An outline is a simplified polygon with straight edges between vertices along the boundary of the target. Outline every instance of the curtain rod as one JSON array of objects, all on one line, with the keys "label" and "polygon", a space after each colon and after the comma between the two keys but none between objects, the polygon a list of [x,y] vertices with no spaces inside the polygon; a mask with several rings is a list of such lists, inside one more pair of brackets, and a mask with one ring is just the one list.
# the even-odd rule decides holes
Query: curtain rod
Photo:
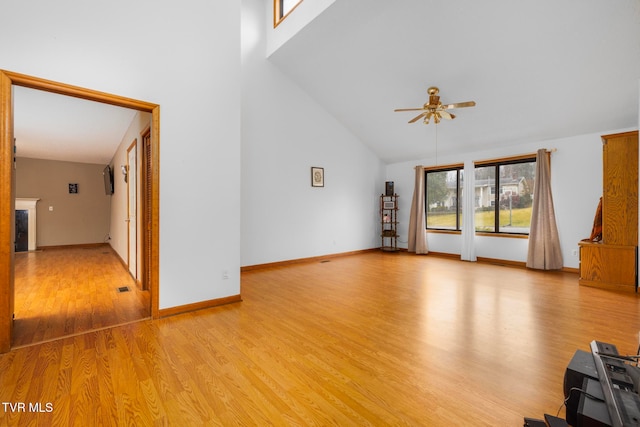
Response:
[{"label": "curtain rod", "polygon": [[[414,170],[420,168],[424,169],[429,167],[430,166],[417,165],[413,167]],[[553,153],[557,151],[557,148],[552,148],[550,149],[546,149],[546,152],[549,153]],[[535,155],[535,153],[534,153],[531,155]]]}]

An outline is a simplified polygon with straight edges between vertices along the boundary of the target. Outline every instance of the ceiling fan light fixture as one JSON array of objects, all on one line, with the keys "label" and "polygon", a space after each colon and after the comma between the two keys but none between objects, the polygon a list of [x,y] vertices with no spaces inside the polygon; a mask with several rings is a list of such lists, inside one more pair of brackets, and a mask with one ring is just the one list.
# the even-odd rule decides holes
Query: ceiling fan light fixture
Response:
[{"label": "ceiling fan light fixture", "polygon": [[413,108],[395,109],[396,112],[409,111],[421,111],[421,114],[409,121],[409,123],[413,123],[424,117],[423,124],[429,124],[431,117],[433,117],[436,125],[443,119],[452,120],[457,116],[445,110],[456,108],[472,107],[475,106],[475,101],[470,101],[443,105],[440,101],[439,90],[437,87],[433,86],[428,88],[427,92],[429,95],[429,101],[422,106],[422,108]]}]

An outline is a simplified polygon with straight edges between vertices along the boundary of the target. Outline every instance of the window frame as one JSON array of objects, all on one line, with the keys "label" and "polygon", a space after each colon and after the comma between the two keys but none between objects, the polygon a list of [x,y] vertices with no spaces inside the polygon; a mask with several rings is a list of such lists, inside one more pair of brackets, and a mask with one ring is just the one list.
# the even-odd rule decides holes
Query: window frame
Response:
[{"label": "window frame", "polygon": [[495,188],[491,191],[492,199],[490,202],[494,210],[494,231],[481,230],[483,231],[474,230],[477,235],[496,236],[528,237],[531,232],[500,231],[500,203],[499,198],[501,194],[500,189],[500,167],[508,165],[537,162],[537,156],[535,153],[517,156],[474,162],[474,173],[476,168],[494,167],[494,181]]},{"label": "window frame", "polygon": [[274,13],[273,12],[274,22],[274,29],[288,16],[298,7],[303,0],[298,0],[295,5],[292,6],[289,10],[285,11],[283,7],[284,3],[284,0],[274,0],[273,5],[274,5],[273,9]]},{"label": "window frame", "polygon": [[[460,234],[462,230],[462,226],[460,216],[466,214],[460,209],[462,186],[460,176],[464,171],[464,164],[451,164],[440,166],[424,167],[425,181],[424,189],[425,205],[425,227],[427,232],[442,233]],[[429,200],[427,192],[428,188],[428,173],[453,171],[457,169],[456,208],[456,229],[431,227],[428,226],[428,216]],[[495,183],[496,189],[492,191],[493,199],[490,201],[494,209],[494,231],[480,231],[474,230],[476,235],[480,235],[496,237],[528,238],[530,232],[522,233],[510,231],[500,231],[499,216],[500,212],[499,193],[499,179]],[[501,158],[478,161],[474,161],[474,174],[476,168],[492,166],[496,167],[495,172],[499,178],[499,171],[500,167],[505,165],[522,163],[537,162],[537,154],[535,153],[521,155]],[[547,156],[550,161],[550,153],[548,152]],[[475,207],[473,213],[475,216]]]},{"label": "window frame", "polygon": [[[424,193],[425,199],[425,224],[426,230],[430,232],[459,233],[461,232],[462,226],[460,219],[461,208],[460,205],[462,188],[461,185],[461,175],[464,170],[464,164],[451,164],[451,165],[432,167],[424,167],[425,181]],[[455,203],[456,225],[455,229],[450,228],[428,227],[429,206],[427,190],[428,188],[428,173],[450,172],[452,171],[456,171],[456,187],[455,196],[456,200]]]}]

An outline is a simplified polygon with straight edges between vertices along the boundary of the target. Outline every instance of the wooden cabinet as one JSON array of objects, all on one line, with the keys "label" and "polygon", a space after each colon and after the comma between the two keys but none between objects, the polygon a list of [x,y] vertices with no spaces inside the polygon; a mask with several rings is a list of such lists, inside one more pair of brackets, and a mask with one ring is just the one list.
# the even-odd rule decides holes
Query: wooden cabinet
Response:
[{"label": "wooden cabinet", "polygon": [[598,242],[580,242],[580,276],[579,283],[583,285],[630,291],[637,291],[637,256],[638,234],[638,131],[603,136],[603,187],[602,210],[602,240]]},{"label": "wooden cabinet", "polygon": [[580,247],[580,284],[588,286],[592,286],[613,289],[635,291],[636,287],[636,246],[630,246],[608,245],[600,243],[581,242]]}]

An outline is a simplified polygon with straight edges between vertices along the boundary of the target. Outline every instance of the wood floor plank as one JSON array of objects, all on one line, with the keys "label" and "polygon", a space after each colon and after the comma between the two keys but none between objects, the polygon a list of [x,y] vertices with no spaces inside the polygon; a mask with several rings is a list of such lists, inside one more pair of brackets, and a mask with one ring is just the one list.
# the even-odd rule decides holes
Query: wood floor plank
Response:
[{"label": "wood floor plank", "polygon": [[242,272],[242,302],[156,320],[145,320],[16,349],[0,357],[0,402],[38,402],[52,405],[52,412],[0,410],[0,425],[221,425],[342,425],[482,426],[521,425],[524,416],[540,418],[545,413],[555,414],[563,403],[562,383],[566,367],[577,349],[588,351],[592,339],[615,343],[621,353],[635,354],[640,326],[638,295],[578,286],[575,273],[543,272],[405,254],[365,253],[332,260]]},{"label": "wood floor plank", "polygon": [[[15,271],[15,318],[13,347],[19,347],[88,331],[139,320],[150,316],[149,292],[138,289],[134,281],[118,259],[116,254],[106,245],[92,247],[53,248],[34,252],[24,252],[16,254]],[[116,289],[122,286],[130,288],[129,292],[119,293]]]}]

